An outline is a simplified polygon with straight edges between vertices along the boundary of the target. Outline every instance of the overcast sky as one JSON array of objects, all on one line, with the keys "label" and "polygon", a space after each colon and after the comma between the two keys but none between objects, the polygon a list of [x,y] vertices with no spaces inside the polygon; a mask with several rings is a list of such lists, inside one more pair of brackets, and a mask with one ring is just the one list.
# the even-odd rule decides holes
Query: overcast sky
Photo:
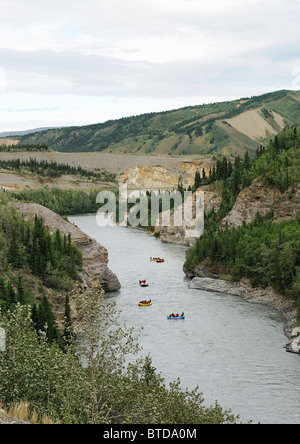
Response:
[{"label": "overcast sky", "polygon": [[83,0],[0,0],[0,131],[19,130],[48,126],[59,126],[95,123],[121,117],[255,95],[282,89],[300,89],[300,0]]}]

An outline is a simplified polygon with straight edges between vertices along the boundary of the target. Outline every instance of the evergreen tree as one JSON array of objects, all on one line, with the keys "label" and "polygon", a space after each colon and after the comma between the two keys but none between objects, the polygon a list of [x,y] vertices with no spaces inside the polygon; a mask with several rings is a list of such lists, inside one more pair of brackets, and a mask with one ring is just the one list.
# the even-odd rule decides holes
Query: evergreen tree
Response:
[{"label": "evergreen tree", "polygon": [[13,267],[17,268],[21,268],[24,262],[23,257],[20,251],[20,245],[17,240],[15,233],[13,233],[13,235],[7,254],[7,260]]},{"label": "evergreen tree", "polygon": [[7,285],[7,290],[8,300],[9,306],[17,303],[17,297],[14,289],[11,283],[9,281]]},{"label": "evergreen tree", "polygon": [[50,343],[54,341],[59,339],[59,335],[54,315],[51,306],[50,302],[46,295],[43,296],[38,308],[37,325],[38,330],[46,332],[47,339]]},{"label": "evergreen tree", "polygon": [[32,324],[36,331],[38,331],[39,320],[38,313],[38,309],[36,304],[33,304],[32,308],[31,313]]},{"label": "evergreen tree", "polygon": [[5,282],[3,278],[0,278],[0,308],[4,311],[8,310],[9,306],[9,300],[7,287]]},{"label": "evergreen tree", "polygon": [[199,170],[197,170],[195,174],[194,186],[194,190],[196,190],[200,187],[201,183],[201,176]]},{"label": "evergreen tree", "polygon": [[250,160],[249,153],[250,152],[246,151],[244,161],[244,167],[247,172],[250,168],[251,164]]},{"label": "evergreen tree", "polygon": [[19,275],[17,288],[17,292],[16,299],[17,297],[17,302],[21,303],[22,305],[25,304],[25,288],[23,278],[20,276]]},{"label": "evergreen tree", "polygon": [[64,325],[63,338],[62,336],[64,346],[68,346],[71,345],[74,336],[72,328],[71,313],[70,302],[69,295],[67,295],[65,299],[65,308],[64,321]]}]

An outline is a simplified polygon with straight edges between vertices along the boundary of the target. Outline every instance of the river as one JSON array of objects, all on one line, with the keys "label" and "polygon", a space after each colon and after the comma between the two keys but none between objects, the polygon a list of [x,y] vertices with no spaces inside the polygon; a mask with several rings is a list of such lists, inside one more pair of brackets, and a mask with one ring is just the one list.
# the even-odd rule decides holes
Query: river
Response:
[{"label": "river", "polygon": [[[134,326],[137,330],[144,327],[139,341],[143,348],[143,355],[151,354],[154,365],[167,382],[180,378],[183,387],[193,389],[197,384],[204,396],[206,406],[217,402],[225,409],[230,409],[244,421],[250,420],[264,424],[300,424],[300,361],[298,355],[288,354],[283,347],[287,341],[283,331],[284,320],[281,314],[272,308],[248,302],[240,297],[188,289],[188,281],[182,270],[186,249],[181,246],[163,243],[141,230],[121,227],[98,227],[95,216],[76,216],[68,218],[84,232],[106,247],[109,253],[109,267],[118,277],[122,286],[120,291],[108,295],[117,302],[117,306],[122,312],[122,320],[129,326]],[[187,318],[183,321],[169,321],[166,316],[170,313],[183,311]],[[137,307],[140,300],[152,298],[152,307]],[[137,281],[141,278],[146,278],[150,284],[148,288],[140,288]],[[159,264],[149,261],[150,257],[164,257],[165,263]]]}]

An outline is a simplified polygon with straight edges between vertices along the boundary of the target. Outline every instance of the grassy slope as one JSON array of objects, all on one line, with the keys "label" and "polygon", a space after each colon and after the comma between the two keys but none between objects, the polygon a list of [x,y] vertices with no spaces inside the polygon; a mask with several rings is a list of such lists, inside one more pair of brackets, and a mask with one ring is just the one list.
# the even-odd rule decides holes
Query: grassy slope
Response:
[{"label": "grassy slope", "polygon": [[49,147],[57,151],[68,152],[103,151],[116,153],[185,155],[196,154],[242,154],[247,150],[254,155],[259,143],[266,140],[254,139],[235,129],[225,121],[252,109],[257,110],[263,118],[272,128],[280,130],[272,115],[272,111],[276,112],[283,117],[286,124],[300,124],[300,92],[280,91],[252,98],[184,108],[177,110],[158,113],[150,113],[83,127],[72,127],[50,130],[24,136],[19,143],[47,143]]}]

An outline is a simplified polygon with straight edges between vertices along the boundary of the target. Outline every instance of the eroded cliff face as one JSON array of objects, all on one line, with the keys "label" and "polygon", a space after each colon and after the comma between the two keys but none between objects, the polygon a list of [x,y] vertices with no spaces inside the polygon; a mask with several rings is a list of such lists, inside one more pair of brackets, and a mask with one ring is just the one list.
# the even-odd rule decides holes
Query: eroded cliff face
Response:
[{"label": "eroded cliff face", "polygon": [[194,185],[195,175],[198,169],[202,172],[203,168],[208,176],[210,168],[210,161],[198,160],[196,161],[187,161],[181,162],[177,165],[168,167],[160,165],[152,166],[139,166],[128,168],[124,174],[119,177],[120,182],[127,184],[129,188],[139,189],[154,190],[164,189],[171,190],[177,188],[179,176],[181,177],[184,188],[187,188]]},{"label": "eroded cliff face", "polygon": [[267,214],[270,210],[274,210],[274,220],[276,221],[285,220],[293,218],[298,214],[300,214],[300,185],[296,188],[295,193],[281,193],[278,189],[267,186],[256,180],[250,187],[241,191],[231,212],[223,219],[222,224],[223,228],[227,225],[230,228],[240,226],[245,222],[250,223],[255,217],[258,212],[263,216]]},{"label": "eroded cliff face", "polygon": [[276,221],[291,219],[295,217],[300,214],[300,183],[297,187],[294,192],[288,192],[280,196],[280,197],[274,204],[274,217]]},{"label": "eroded cliff face", "polygon": [[81,231],[80,229],[52,211],[38,204],[25,203],[19,202],[12,204],[15,208],[22,212],[25,218],[36,215],[43,218],[44,223],[49,229],[51,233],[55,232],[58,228],[65,236],[71,235],[72,240],[82,253],[83,261],[83,272],[81,273],[82,285],[84,289],[93,292],[102,289],[107,292],[118,291],[121,286],[117,277],[108,267],[108,253],[106,249],[96,241]]},{"label": "eroded cliff face", "polygon": [[[194,193],[192,197],[192,204],[190,203],[191,199],[188,199],[187,202],[182,205],[179,210],[183,216],[183,222],[182,226],[178,227],[174,225],[174,214],[171,214],[170,222],[171,222],[169,226],[164,226],[162,223],[162,217],[160,220],[160,224],[157,225],[155,231],[160,232],[160,237],[163,242],[174,243],[187,246],[192,246],[196,241],[198,237],[190,237],[188,234],[190,227],[185,224],[184,217],[185,206],[188,205],[192,210],[195,216],[196,212],[196,194]],[[214,209],[216,213],[220,208],[222,200],[222,194],[220,190],[214,190],[209,186],[203,186],[198,189],[198,192],[203,192],[204,198],[204,211],[207,213]]]}]

